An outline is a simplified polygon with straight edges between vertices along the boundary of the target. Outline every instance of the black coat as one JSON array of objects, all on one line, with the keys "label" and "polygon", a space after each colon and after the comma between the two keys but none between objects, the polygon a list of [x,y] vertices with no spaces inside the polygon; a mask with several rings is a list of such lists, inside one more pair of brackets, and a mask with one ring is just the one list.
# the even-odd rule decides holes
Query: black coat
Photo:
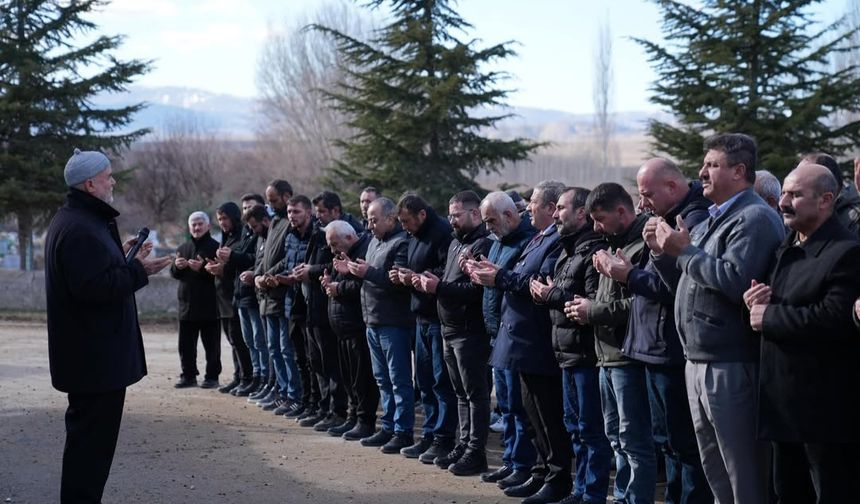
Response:
[{"label": "black coat", "polygon": [[[407,268],[417,273],[429,271],[441,278],[444,274],[447,255],[453,231],[449,222],[441,217],[432,209],[428,207],[425,221],[409,242]],[[416,317],[418,323],[439,323],[435,296],[433,295],[412,290],[411,299],[411,308]]]},{"label": "black coat", "polygon": [[[223,269],[223,274],[215,279],[219,318],[230,318],[237,316],[233,302],[236,280],[239,272],[233,263],[228,262]],[[228,202],[220,206],[217,210],[226,215],[232,223],[231,232],[222,233],[220,246],[231,248],[231,257],[242,241],[242,232],[241,211],[235,203]]]},{"label": "black coat", "polygon": [[258,306],[256,288],[252,285],[248,285],[241,282],[239,278],[242,272],[254,270],[257,248],[258,243],[262,243],[249,227],[243,225],[241,238],[236,246],[234,246],[227,265],[236,271],[234,283],[234,293],[233,304],[238,308],[249,308]]},{"label": "black coat", "polygon": [[589,325],[582,325],[567,318],[564,313],[565,302],[573,300],[574,296],[591,299],[595,298],[600,276],[593,263],[592,257],[597,251],[608,248],[608,242],[600,235],[587,226],[574,234],[561,237],[560,242],[562,250],[552,275],[554,286],[550,291],[546,303],[549,307],[552,321],[552,343],[559,366],[563,368],[578,366],[595,366],[597,361],[594,344],[593,328]]},{"label": "black coat", "polygon": [[460,336],[469,335],[489,339],[484,325],[482,305],[483,297],[483,288],[471,282],[470,278],[459,267],[459,256],[468,249],[473,257],[487,256],[492,245],[488,231],[483,223],[460,239],[452,239],[447,254],[447,261],[444,274],[441,278],[436,291],[438,312],[442,327],[442,336]]},{"label": "black coat", "polygon": [[777,251],[777,260],[768,280],[773,292],[770,304],[764,313],[760,360],[758,434],[760,438],[786,442],[825,443],[855,443],[860,441],[860,410],[853,403],[857,387],[860,383],[860,340],[852,322],[853,303],[860,295],[860,242],[833,217],[826,222],[801,245],[795,246],[796,235],[792,233]]},{"label": "black coat", "polygon": [[68,195],[66,204],[57,212],[47,231],[45,249],[45,271],[49,362],[53,387],[61,391],[72,393],[99,393],[119,390],[140,380],[147,372],[142,338],[138,323],[134,293],[148,283],[148,276],[138,260],[126,264],[115,219],[120,214],[105,202],[73,188]]},{"label": "black coat", "polygon": [[[337,295],[329,299],[328,306],[328,314],[330,325],[339,338],[359,337],[365,337],[366,326],[363,319],[361,301],[362,279],[350,274],[342,274],[332,269],[331,276],[333,282],[338,282]],[[370,233],[366,232],[359,235],[359,240],[347,251],[347,255],[351,260],[365,259],[371,239]]]},{"label": "black coat", "polygon": [[[174,262],[170,269],[171,276],[179,281],[178,291],[178,314],[179,320],[190,321],[209,321],[218,319],[218,312],[214,277],[202,268],[196,272],[189,267],[182,269],[177,269]],[[193,239],[181,245],[177,250],[177,256],[189,259],[201,258],[205,261],[214,258],[219,245],[208,232],[198,239]]]}]

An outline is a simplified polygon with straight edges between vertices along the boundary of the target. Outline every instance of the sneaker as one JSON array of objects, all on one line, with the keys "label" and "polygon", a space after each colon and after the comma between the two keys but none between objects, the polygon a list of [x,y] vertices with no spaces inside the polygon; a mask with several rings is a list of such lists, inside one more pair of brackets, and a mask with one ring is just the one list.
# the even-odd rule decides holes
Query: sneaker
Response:
[{"label": "sneaker", "polygon": [[427,435],[425,434],[415,443],[401,450],[400,453],[407,458],[413,459],[417,458],[431,447],[433,443],[433,439],[432,435]]},{"label": "sneaker", "polygon": [[275,401],[278,397],[277,391],[273,388],[266,396],[260,398],[255,401],[257,406],[261,407],[269,404]]},{"label": "sneaker", "polygon": [[174,385],[175,388],[186,388],[193,387],[197,386],[197,380],[193,378],[189,378],[182,376],[180,378]]},{"label": "sneaker", "polygon": [[316,414],[308,416],[298,421],[299,426],[304,427],[313,427],[320,421],[325,419],[325,414],[322,412],[316,412]]},{"label": "sneaker", "polygon": [[289,418],[294,418],[302,414],[305,410],[304,404],[300,401],[290,402],[289,410],[284,413],[284,417]]},{"label": "sneaker", "polygon": [[268,394],[271,390],[268,384],[260,384],[262,385],[248,395],[248,402],[254,402]]},{"label": "sneaker", "polygon": [[347,441],[356,441],[361,440],[361,441],[374,435],[375,426],[372,424],[368,424],[357,422],[353,428],[343,434],[342,438]]},{"label": "sneaker", "polygon": [[272,401],[264,404],[261,407],[263,411],[273,411],[282,406],[286,405],[286,400],[278,396]]},{"label": "sneaker", "polygon": [[288,400],[284,400],[282,404],[273,410],[273,413],[278,416],[283,416],[289,411],[293,404],[292,400],[286,399]]},{"label": "sneaker", "polygon": [[447,453],[437,456],[432,462],[441,469],[447,469],[461,458],[467,450],[467,444],[459,443]]},{"label": "sneaker", "polygon": [[485,452],[476,450],[469,449],[455,462],[448,467],[448,471],[457,476],[469,476],[481,474],[487,471],[487,461]]},{"label": "sneaker", "polygon": [[449,454],[454,448],[453,440],[447,439],[434,438],[432,445],[424,452],[419,457],[419,461],[425,464],[433,464],[437,458]]},{"label": "sneaker", "polygon": [[489,429],[493,432],[500,433],[504,432],[505,428],[505,422],[503,417],[500,414],[495,421],[490,424]]},{"label": "sneaker", "polygon": [[481,481],[489,483],[495,483],[510,476],[514,471],[512,467],[507,465],[503,465],[492,472],[488,472],[481,475]]},{"label": "sneaker", "polygon": [[315,431],[320,432],[327,432],[329,429],[337,427],[341,425],[346,421],[344,417],[341,417],[334,414],[329,414],[322,420],[316,423],[313,427]]},{"label": "sneaker", "polygon": [[362,446],[373,447],[382,447],[387,443],[393,438],[394,434],[393,432],[385,429],[380,429],[380,430],[367,437],[361,439]]},{"label": "sneaker", "polygon": [[217,378],[215,379],[206,379],[201,383],[200,388],[207,389],[211,389],[218,388],[219,384],[219,382]]},{"label": "sneaker", "polygon": [[300,414],[294,417],[298,421],[300,421],[311,416],[317,416],[318,412],[317,408],[313,407],[306,407],[304,411]]},{"label": "sneaker", "polygon": [[583,500],[582,496],[578,495],[571,494],[557,502],[556,504],[583,504]]},{"label": "sneaker", "polygon": [[341,437],[345,433],[351,430],[355,427],[356,423],[356,419],[348,419],[339,425],[329,428],[327,431],[328,434],[335,437]]},{"label": "sneaker", "polygon": [[401,453],[402,450],[413,445],[414,439],[412,434],[399,433],[395,433],[393,437],[384,445],[380,449],[381,452],[387,454],[394,454]]},{"label": "sneaker", "polygon": [[259,383],[259,378],[253,378],[253,379],[245,381],[240,382],[240,385],[233,389],[230,394],[237,397],[246,397],[258,387]]},{"label": "sneaker", "polygon": [[232,381],[218,388],[218,392],[228,394],[240,385],[240,381],[234,378]]}]

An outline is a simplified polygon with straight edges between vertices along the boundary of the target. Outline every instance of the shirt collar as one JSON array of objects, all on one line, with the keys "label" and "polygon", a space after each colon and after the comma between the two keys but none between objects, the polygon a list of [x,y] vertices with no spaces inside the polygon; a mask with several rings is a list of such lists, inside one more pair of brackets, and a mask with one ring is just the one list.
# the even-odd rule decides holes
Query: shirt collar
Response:
[{"label": "shirt collar", "polygon": [[711,217],[715,219],[725,212],[741,195],[745,191],[740,191],[737,193],[722,204],[718,205],[715,203],[708,207],[708,211]]}]

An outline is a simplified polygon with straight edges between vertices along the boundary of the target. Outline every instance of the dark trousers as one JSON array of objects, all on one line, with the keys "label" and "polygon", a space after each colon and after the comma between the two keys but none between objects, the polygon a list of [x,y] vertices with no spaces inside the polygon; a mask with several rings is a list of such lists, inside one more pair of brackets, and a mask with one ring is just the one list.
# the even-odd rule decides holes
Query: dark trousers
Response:
[{"label": "dark trousers", "polygon": [[242,335],[241,322],[237,312],[234,317],[221,319],[221,323],[222,329],[226,337],[232,348],[232,357],[234,368],[234,372],[233,376],[235,381],[250,381],[253,376],[253,365],[251,359],[250,351],[247,346]]},{"label": "dark trousers", "polygon": [[415,329],[415,377],[421,393],[421,400],[425,416],[422,431],[422,436],[442,439],[453,440],[457,429],[457,399],[449,376],[447,367],[444,357],[440,323],[417,323]]},{"label": "dark trousers", "polygon": [[[683,366],[671,366],[646,364],[646,373],[649,390],[649,399],[654,436],[665,458],[666,474],[665,503],[670,504],[712,504],[714,499],[702,467],[689,407]],[[657,432],[662,432],[664,436],[658,436]]]},{"label": "dark trousers", "polygon": [[178,344],[182,373],[184,377],[193,379],[199,374],[196,361],[197,355],[197,341],[199,336],[204,348],[206,360],[206,379],[217,379],[222,369],[220,358],[220,331],[218,319],[208,321],[195,321],[179,320],[179,340]]},{"label": "dark trousers", "polygon": [[449,376],[458,400],[459,433],[459,443],[466,445],[473,451],[485,452],[489,428],[490,410],[489,388],[486,378],[490,348],[488,334],[460,334],[443,337],[443,352]]},{"label": "dark trousers", "polygon": [[315,326],[309,329],[309,341],[313,350],[308,353],[311,358],[311,369],[314,374],[319,385],[320,396],[319,407],[322,412],[334,414],[339,417],[346,417],[347,396],[341,379],[338,358],[338,344],[337,339],[330,327]]},{"label": "dark trousers", "polygon": [[69,406],[65,415],[66,437],[63,459],[61,485],[61,504],[95,504],[100,503],[112,463],[121,422],[126,388],[111,392],[92,394],[68,393]]},{"label": "dark trousers", "polygon": [[348,416],[354,418],[359,422],[366,425],[375,425],[380,396],[373,374],[372,365],[365,332],[364,331],[352,334],[338,334],[338,354],[342,381],[347,394],[349,406]]},{"label": "dark trousers", "polygon": [[780,504],[799,504],[814,503],[818,504],[856,502],[857,496],[857,485],[854,479],[860,474],[860,464],[856,455],[857,444],[823,444],[773,443],[774,454],[773,465],[774,488]]},{"label": "dark trousers", "polygon": [[570,493],[572,486],[572,478],[571,474],[572,458],[570,437],[566,430],[564,422],[562,376],[559,372],[551,375],[543,375],[524,373],[520,374],[522,390],[523,405],[534,431],[534,440],[538,455],[538,461],[532,471],[533,475],[542,476],[547,484],[551,484],[560,491]]},{"label": "dark trousers", "polygon": [[311,407],[316,408],[319,398],[319,388],[317,383],[312,377],[309,361],[307,328],[303,319],[297,320],[290,318],[289,325],[289,335],[295,351],[295,358],[302,384],[302,403]]}]

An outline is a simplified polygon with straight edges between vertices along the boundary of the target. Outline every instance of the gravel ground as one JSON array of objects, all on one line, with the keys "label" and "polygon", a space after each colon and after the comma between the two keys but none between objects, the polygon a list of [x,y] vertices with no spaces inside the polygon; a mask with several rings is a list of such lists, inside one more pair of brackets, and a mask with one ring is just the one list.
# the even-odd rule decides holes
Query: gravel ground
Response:
[{"label": "gravel ground", "polygon": [[[171,386],[179,373],[174,329],[166,325],[143,330],[150,376],[128,389],[124,417],[113,467],[104,495],[104,503],[292,503],[451,503],[515,503],[519,500],[505,497],[494,485],[482,483],[478,477],[458,478],[443,471],[397,455],[385,455],[376,450],[296,426],[296,422],[276,417],[240,399],[211,390],[194,389],[176,390]],[[44,323],[0,322],[0,503],[51,503],[59,501],[59,485],[64,434],[63,416],[67,404],[65,395],[51,388],[47,357],[47,338]],[[233,371],[225,342],[222,359],[226,371]],[[498,463],[498,451],[493,451],[491,463]],[[492,437],[491,444],[498,448],[497,436]]]}]

